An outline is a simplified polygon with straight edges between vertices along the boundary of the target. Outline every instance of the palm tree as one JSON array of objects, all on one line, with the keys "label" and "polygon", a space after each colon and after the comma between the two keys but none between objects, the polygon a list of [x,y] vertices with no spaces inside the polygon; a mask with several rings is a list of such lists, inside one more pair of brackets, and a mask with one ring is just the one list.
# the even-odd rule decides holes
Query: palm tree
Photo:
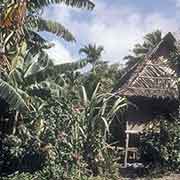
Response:
[{"label": "palm tree", "polygon": [[85,46],[79,50],[80,55],[82,53],[86,55],[89,62],[90,63],[93,65],[94,68],[96,64],[100,61],[102,54],[102,53],[104,50],[105,49],[101,46],[97,46],[96,44],[92,45],[90,44],[86,46]]},{"label": "palm tree", "polygon": [[132,49],[133,53],[132,55],[125,56],[124,59],[127,60],[126,65],[127,68],[131,68],[132,67],[138,62],[143,61],[148,52],[152,50],[162,39],[162,35],[161,31],[157,30],[158,31],[155,31],[151,33],[149,33],[145,35],[143,44],[136,44],[133,50]]}]

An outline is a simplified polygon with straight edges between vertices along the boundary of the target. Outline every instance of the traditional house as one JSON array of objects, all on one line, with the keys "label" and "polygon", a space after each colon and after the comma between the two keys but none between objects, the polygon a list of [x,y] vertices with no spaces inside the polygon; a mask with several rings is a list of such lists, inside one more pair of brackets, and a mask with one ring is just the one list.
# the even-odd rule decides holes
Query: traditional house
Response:
[{"label": "traditional house", "polygon": [[125,146],[125,166],[127,166],[128,152],[131,151],[136,151],[137,145],[138,134],[143,131],[146,126],[150,126],[154,122],[161,116],[167,116],[178,112],[179,104],[179,92],[177,82],[178,72],[174,65],[170,61],[170,56],[176,49],[175,45],[176,41],[172,34],[168,33],[161,41],[146,57],[143,62],[138,63],[133,67],[124,75],[120,81],[121,82],[121,86],[116,92],[121,95],[127,97],[129,104],[124,116],[126,123],[124,134],[122,133],[121,137],[125,137],[126,141],[120,145]]}]

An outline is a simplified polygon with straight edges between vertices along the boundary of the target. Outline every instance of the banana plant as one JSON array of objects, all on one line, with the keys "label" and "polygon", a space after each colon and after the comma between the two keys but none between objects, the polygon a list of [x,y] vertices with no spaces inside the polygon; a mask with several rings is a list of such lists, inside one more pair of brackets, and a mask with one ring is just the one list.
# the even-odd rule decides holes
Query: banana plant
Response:
[{"label": "banana plant", "polygon": [[10,107],[11,109],[15,109],[19,111],[28,110],[28,107],[26,103],[20,94],[19,92],[18,94],[18,90],[14,88],[14,87],[10,85],[6,82],[4,80],[0,79],[0,96],[1,98],[6,100],[6,101]]},{"label": "banana plant", "polygon": [[[65,5],[80,8],[93,9],[94,5],[91,1],[87,0],[77,0],[73,1],[61,0],[53,0],[55,1],[45,0],[41,1],[37,0],[19,0],[15,1],[11,0],[1,0],[0,27],[0,44],[1,54],[5,55],[9,62],[11,62],[11,56],[17,54],[21,42],[25,40],[32,45],[32,41],[36,47],[39,43],[39,39],[43,40],[42,39],[37,32],[44,31],[50,32],[63,39],[67,41],[75,41],[74,36],[62,25],[60,23],[49,20],[44,19],[39,15],[41,10],[45,7],[54,4],[59,4],[64,3]],[[32,33],[34,37],[38,37],[38,39],[32,39]]]},{"label": "banana plant", "polygon": [[[91,10],[93,9],[94,5],[91,1],[87,0],[77,0],[73,1],[59,0],[55,0],[51,1],[47,0],[40,1],[38,0],[20,0],[16,1],[10,0],[0,0],[1,5],[0,8],[1,9],[0,16],[0,64],[3,74],[6,74],[6,78],[3,80],[7,80],[10,84],[8,85],[16,88],[20,88],[23,92],[24,79],[27,82],[32,80],[32,83],[39,81],[37,77],[39,76],[41,81],[47,79],[51,73],[57,74],[63,69],[67,69],[73,66],[73,69],[77,68],[78,63],[69,64],[57,66],[53,65],[50,60],[45,62],[39,61],[36,63],[33,61],[31,62],[37,55],[39,53],[44,55],[46,53],[42,53],[42,49],[46,49],[52,47],[53,45],[40,36],[37,32],[42,31],[47,31],[52,33],[59,37],[60,37],[67,41],[74,41],[75,39],[73,35],[62,25],[59,23],[44,19],[38,14],[43,8],[52,4],[58,4],[63,3],[68,6],[80,8],[85,8]],[[24,64],[27,65],[25,73],[24,70]],[[43,59],[42,55],[40,58]],[[29,61],[29,66],[27,61]]]},{"label": "banana plant", "polygon": [[[53,65],[49,59],[47,62],[47,55],[43,53],[43,49],[51,48],[53,45],[46,40],[37,33],[41,31],[46,31],[50,32],[63,39],[67,41],[75,41],[74,37],[64,26],[59,23],[44,19],[39,15],[41,10],[46,6],[53,4],[58,4],[63,3],[69,6],[81,8],[93,9],[94,4],[88,0],[64,1],[60,0],[56,0],[52,1],[46,0],[41,1],[37,0],[36,1],[32,0],[19,0],[15,1],[11,0],[1,0],[0,3],[0,59],[1,79],[0,88],[1,86],[0,97],[6,100],[8,104],[18,111],[25,108],[32,108],[32,97],[28,93],[26,85],[29,85],[30,79],[33,79],[32,84],[37,82],[38,76],[42,77],[38,82],[46,80],[54,71],[57,75],[63,66],[64,69],[67,69],[73,66],[73,69],[77,67],[77,63],[65,65],[57,66]],[[37,57],[38,59],[38,63],[35,63],[33,59]],[[45,61],[41,60],[45,57]]]}]

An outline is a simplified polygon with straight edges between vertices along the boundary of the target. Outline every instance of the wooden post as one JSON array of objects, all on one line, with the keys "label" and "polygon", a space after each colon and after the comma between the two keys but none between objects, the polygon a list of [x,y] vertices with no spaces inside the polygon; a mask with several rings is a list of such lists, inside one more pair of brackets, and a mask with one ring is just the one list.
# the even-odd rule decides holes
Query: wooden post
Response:
[{"label": "wooden post", "polygon": [[129,139],[129,132],[127,131],[128,129],[128,122],[127,120],[126,127],[126,139],[125,152],[124,166],[126,169],[127,167],[128,153]]},{"label": "wooden post", "polygon": [[17,110],[14,118],[14,122],[12,132],[13,136],[14,135],[16,131],[16,127],[19,115],[19,112]]}]

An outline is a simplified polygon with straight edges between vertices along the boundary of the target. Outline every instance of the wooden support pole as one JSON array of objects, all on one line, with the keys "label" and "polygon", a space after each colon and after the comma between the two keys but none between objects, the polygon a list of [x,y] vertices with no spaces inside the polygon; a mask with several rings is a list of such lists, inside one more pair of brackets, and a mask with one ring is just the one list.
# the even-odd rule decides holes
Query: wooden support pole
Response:
[{"label": "wooden support pole", "polygon": [[[125,152],[124,165],[125,168],[127,168],[128,154],[129,138],[129,133],[126,131],[126,139]],[[126,124],[126,129],[127,131],[128,129],[128,121]]]},{"label": "wooden support pole", "polygon": [[14,122],[12,132],[13,136],[16,132],[16,128],[19,115],[19,113],[20,112],[16,111],[14,119]]},{"label": "wooden support pole", "polygon": [[129,133],[127,133],[126,136],[126,142],[125,153],[124,166],[126,168],[127,168],[128,154],[129,138]]}]

